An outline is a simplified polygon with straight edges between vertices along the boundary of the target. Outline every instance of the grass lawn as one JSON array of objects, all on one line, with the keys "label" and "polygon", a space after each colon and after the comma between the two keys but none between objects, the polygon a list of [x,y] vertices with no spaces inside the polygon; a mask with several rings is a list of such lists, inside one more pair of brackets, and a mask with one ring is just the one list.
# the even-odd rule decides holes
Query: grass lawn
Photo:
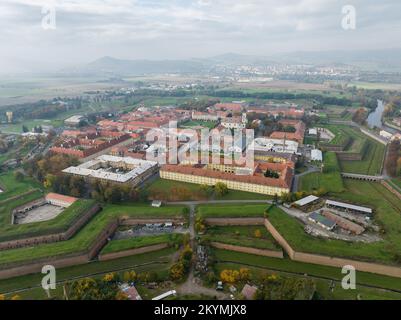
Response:
[{"label": "grass lawn", "polygon": [[344,191],[344,187],[339,165],[336,154],[333,152],[326,152],[324,155],[324,173],[316,172],[300,177],[299,190],[310,192],[317,191],[315,190],[323,189],[328,192],[340,192]]},{"label": "grass lawn", "polygon": [[[135,270],[136,272],[153,271],[162,273],[162,275],[166,273],[172,261],[172,257],[176,250],[173,247],[161,250],[122,258],[108,261],[101,262],[97,261],[86,264],[57,269],[57,282],[63,282],[71,279],[78,278],[100,276],[106,273],[118,271]],[[41,281],[43,277],[42,273],[38,273],[2,280],[0,280],[0,293],[16,290],[41,286]],[[24,298],[36,298],[37,293],[41,298],[44,298],[44,291],[41,289],[32,289],[23,294],[18,293]],[[58,285],[58,289],[62,286]]]},{"label": "grass lawn", "polygon": [[381,167],[385,152],[385,146],[382,144],[367,136],[357,129],[352,127],[348,127],[343,125],[321,125],[329,130],[336,136],[330,143],[330,145],[339,145],[343,146],[345,152],[356,153],[361,153],[364,158],[360,161],[340,161],[341,172],[372,175],[381,174]]},{"label": "grass lawn", "polygon": [[46,120],[36,119],[34,120],[27,120],[20,122],[22,123],[8,124],[1,124],[0,127],[0,131],[7,133],[22,133],[22,126],[25,125],[29,130],[30,131],[36,126],[47,126],[51,125],[55,128],[57,128],[63,125],[63,121],[61,120]]},{"label": "grass lawn", "polygon": [[16,263],[25,263],[39,259],[43,259],[70,254],[85,252],[93,243],[98,235],[112,220],[123,216],[140,218],[163,217],[173,218],[174,217],[185,217],[187,214],[187,208],[183,207],[174,206],[155,208],[138,204],[131,205],[109,205],[95,217],[85,226],[70,240],[61,242],[47,244],[43,244],[33,247],[22,248],[2,251],[0,257],[0,267]]},{"label": "grass lawn", "polygon": [[396,187],[401,193],[401,178],[394,178],[396,179],[392,179],[390,182],[390,184]]},{"label": "grass lawn", "polygon": [[[264,226],[213,226],[207,228],[206,234],[203,238],[208,240],[213,241],[234,245],[249,247],[261,249],[277,250],[281,250],[281,247],[276,243],[274,239],[266,229]],[[261,234],[259,238],[255,236],[255,233],[258,229]]]},{"label": "grass lawn", "polygon": [[330,256],[343,257],[366,261],[371,261],[386,264],[400,264],[399,257],[401,250],[401,210],[401,204],[396,197],[379,184],[375,183],[363,182],[351,180],[344,180],[346,191],[335,195],[335,198],[362,205],[370,206],[375,208],[375,220],[385,231],[383,237],[383,241],[367,244],[363,243],[351,243],[339,240],[325,239],[318,239],[305,233],[303,229],[303,225],[295,219],[285,214],[278,207],[271,210],[268,215],[269,219],[295,250],[313,253],[317,253]]},{"label": "grass lawn", "polygon": [[87,200],[81,199],[77,201],[69,207],[65,209],[62,213],[52,220],[18,225],[11,225],[11,210],[17,206],[38,198],[41,194],[36,192],[17,201],[12,201],[6,204],[0,211],[3,223],[0,226],[0,241],[4,241],[32,237],[47,234],[54,234],[64,232],[78,219],[86,212],[95,205],[95,200]]},{"label": "grass lawn", "polygon": [[198,216],[203,218],[207,218],[236,217],[236,218],[243,217],[263,217],[265,211],[269,205],[267,204],[228,204],[220,205],[199,205],[197,208]]},{"label": "grass lawn", "polygon": [[179,128],[187,128],[200,127],[204,127],[210,129],[216,128],[217,122],[207,121],[196,121],[192,120],[180,124]]},{"label": "grass lawn", "polygon": [[363,159],[360,161],[341,161],[342,172],[362,174],[375,175],[381,175],[381,167],[383,162],[383,158],[385,153],[385,146],[382,144],[371,139],[368,139],[368,146],[365,152]]},{"label": "grass lawn", "polygon": [[[359,297],[363,300],[393,300],[391,299],[400,300],[401,298],[401,293],[366,287],[360,284],[358,285],[356,290],[343,290],[339,281],[335,281],[335,286],[333,291],[331,291],[331,280],[321,279],[317,278],[318,275],[314,275],[317,276],[312,278],[316,285],[316,289],[319,300],[355,300]],[[245,267],[250,270],[252,278],[258,281],[258,277],[267,274],[274,274],[286,277],[304,278],[305,276],[301,274],[295,274],[290,272],[273,270],[269,270],[267,265],[265,268],[259,267],[253,267],[248,264],[245,266],[241,263],[228,263],[220,262],[216,264],[214,270],[218,276],[222,270],[237,270]]]},{"label": "grass lawn", "polygon": [[165,243],[173,244],[181,242],[183,238],[183,234],[165,234],[159,235],[136,237],[127,239],[112,240],[102,249],[101,254],[117,252],[133,249]]},{"label": "grass lawn", "polygon": [[[335,280],[341,280],[344,276],[341,272],[341,268],[337,268],[292,261],[288,259],[279,259],[248,254],[218,249],[211,249],[218,263],[233,263],[240,264],[244,266],[257,267],[274,271],[280,271],[294,273],[301,275],[306,274],[312,276],[328,278]],[[358,272],[356,277],[357,285],[368,285],[395,290],[400,290],[401,286],[401,279],[385,276],[362,272]]]},{"label": "grass lawn", "polygon": [[234,190],[230,190],[225,196],[219,196],[213,193],[209,194],[203,190],[200,185],[164,179],[158,179],[147,188],[147,190],[151,199],[167,201],[178,201],[201,200],[266,200],[270,198],[265,195]]},{"label": "grass lawn", "polygon": [[3,201],[15,196],[37,189],[41,188],[40,184],[32,179],[25,177],[23,181],[16,181],[14,176],[14,172],[9,172],[5,173],[0,173],[0,188],[4,191],[0,195],[0,203]]}]

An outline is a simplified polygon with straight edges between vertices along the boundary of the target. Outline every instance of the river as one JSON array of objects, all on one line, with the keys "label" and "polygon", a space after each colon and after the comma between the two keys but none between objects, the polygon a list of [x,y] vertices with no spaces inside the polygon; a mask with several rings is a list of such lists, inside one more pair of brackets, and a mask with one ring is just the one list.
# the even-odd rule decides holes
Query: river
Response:
[{"label": "river", "polygon": [[394,129],[387,126],[383,123],[383,113],[385,109],[385,105],[383,101],[379,100],[378,99],[378,104],[376,110],[369,114],[369,115],[367,119],[367,123],[369,128],[374,129],[375,127],[378,128],[383,129],[391,133],[395,133],[398,132]]},{"label": "river", "polygon": [[375,127],[380,128],[384,127],[383,126],[382,118],[385,107],[383,101],[379,100],[378,101],[378,105],[374,112],[370,113],[367,119],[367,123],[369,127],[369,128],[374,129]]}]

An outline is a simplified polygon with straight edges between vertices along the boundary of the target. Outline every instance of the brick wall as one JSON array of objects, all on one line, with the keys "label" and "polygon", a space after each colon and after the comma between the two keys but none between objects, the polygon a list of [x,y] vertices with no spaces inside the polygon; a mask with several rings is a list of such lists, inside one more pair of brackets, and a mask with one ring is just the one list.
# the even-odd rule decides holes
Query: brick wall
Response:
[{"label": "brick wall", "polygon": [[169,247],[167,243],[161,243],[163,244],[158,244],[139,248],[116,252],[104,254],[99,255],[99,261],[107,261],[124,257],[146,253],[156,251],[158,251]]},{"label": "brick wall", "polygon": [[8,241],[0,242],[0,250],[6,250],[33,246],[41,244],[68,240],[81,228],[97,213],[101,210],[100,206],[97,204],[90,209],[85,213],[76,221],[69,227],[67,231],[55,234],[46,235]]},{"label": "brick wall", "polygon": [[283,253],[281,250],[277,251],[270,250],[264,249],[259,249],[247,247],[232,245],[216,242],[211,242],[211,246],[218,249],[222,249],[231,251],[244,253],[251,254],[268,257],[279,258],[283,259]]},{"label": "brick wall", "polygon": [[355,260],[333,257],[326,256],[317,254],[298,252],[294,251],[292,248],[280,233],[276,229],[270,222],[268,219],[265,219],[265,225],[267,229],[272,235],[278,243],[282,246],[289,256],[291,260],[308,263],[328,266],[341,268],[346,265],[350,265],[354,266],[356,270],[366,272],[401,278],[401,268],[393,266],[389,266],[375,263],[364,262]]}]

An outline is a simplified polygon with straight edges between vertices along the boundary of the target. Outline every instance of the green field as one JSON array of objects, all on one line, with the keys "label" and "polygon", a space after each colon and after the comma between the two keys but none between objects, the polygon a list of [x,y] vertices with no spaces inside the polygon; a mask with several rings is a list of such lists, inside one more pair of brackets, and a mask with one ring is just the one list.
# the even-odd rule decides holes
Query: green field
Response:
[{"label": "green field", "polygon": [[214,193],[208,194],[203,190],[202,190],[200,185],[164,179],[158,179],[147,188],[147,191],[151,199],[167,201],[178,201],[201,200],[266,200],[270,198],[265,195],[234,190],[230,190],[226,195],[222,196],[217,195]]},{"label": "green field", "polygon": [[226,205],[199,205],[197,208],[198,216],[204,218],[209,218],[234,217],[238,218],[243,217],[263,217],[265,211],[269,205],[267,204],[228,204]]},{"label": "green field", "polygon": [[192,120],[180,124],[179,128],[187,128],[200,127],[204,127],[210,129],[216,128],[217,122],[207,121],[198,121]]},{"label": "green field", "polygon": [[2,251],[0,257],[0,266],[4,266],[16,263],[25,263],[39,259],[44,259],[71,254],[76,254],[86,252],[89,247],[93,244],[97,236],[110,222],[119,217],[126,217],[147,218],[156,217],[181,218],[187,216],[187,208],[183,207],[173,206],[159,208],[155,208],[148,206],[135,204],[131,205],[109,205],[95,217],[85,226],[71,239],[66,241],[48,244],[41,244],[37,246]]},{"label": "green field", "polygon": [[[341,269],[292,261],[288,259],[278,259],[216,249],[212,249],[217,261],[214,270],[218,274],[225,269],[232,269],[237,270],[240,268],[248,268],[254,276],[265,274],[277,274],[287,276],[297,276],[304,277],[306,274],[316,280],[317,290],[323,299],[356,299],[358,294],[362,295],[362,299],[401,299],[401,293],[386,291],[379,289],[365,287],[364,285],[386,288],[399,291],[401,283],[400,279],[360,272],[357,273],[357,290],[343,290],[340,283],[337,282],[333,292],[329,292],[329,287],[330,281],[325,279],[330,278],[340,282],[343,276]],[[323,279],[316,278],[321,276]]]},{"label": "green field", "polygon": [[7,133],[14,133],[16,134],[24,132],[22,130],[23,125],[25,125],[28,129],[30,131],[36,126],[52,126],[55,128],[61,127],[63,124],[63,120],[52,120],[37,119],[33,120],[27,120],[19,123],[11,124],[0,124],[0,132]]},{"label": "green field", "polygon": [[126,239],[112,240],[105,246],[101,252],[101,254],[105,254],[110,253],[117,252],[149,246],[165,243],[168,243],[169,245],[178,244],[182,241],[184,235],[180,234],[162,234],[164,235],[143,236]]},{"label": "green field", "polygon": [[327,192],[336,192],[336,193],[344,191],[344,187],[339,164],[337,158],[336,154],[333,152],[326,152],[324,155],[323,169],[323,173],[317,172],[311,173],[304,176],[300,177],[299,183],[298,190],[302,191],[311,192],[319,190],[323,190]]},{"label": "green field", "polygon": [[87,211],[94,206],[95,202],[94,200],[87,200],[81,199],[77,201],[69,207],[65,209],[62,213],[52,220],[40,222],[17,225],[12,225],[10,220],[11,216],[11,210],[17,205],[25,203],[29,200],[35,200],[40,193],[33,193],[33,194],[22,198],[17,201],[12,201],[8,203],[0,209],[0,213],[2,216],[0,228],[0,241],[5,241],[38,236],[48,234],[55,234],[64,232]]},{"label": "green field", "polygon": [[361,174],[376,175],[381,175],[381,169],[385,152],[385,146],[382,144],[375,141],[371,139],[368,139],[368,146],[363,157],[362,161],[341,161],[342,172]]},{"label": "green field", "polygon": [[37,189],[39,190],[41,187],[40,183],[37,182],[30,178],[26,178],[22,181],[16,181],[14,176],[14,172],[9,172],[5,173],[0,173],[0,187],[4,192],[0,193],[0,203],[3,201],[15,196]]},{"label": "green field", "polygon": [[[202,238],[205,240],[219,242],[232,245],[242,246],[261,249],[276,250],[281,250],[280,246],[276,243],[274,239],[266,229],[264,226],[212,226],[207,228],[206,235]],[[258,230],[261,232],[261,236],[259,238],[255,236],[255,231]]]},{"label": "green field", "polygon": [[[101,262],[97,261],[86,264],[57,269],[57,281],[61,283],[75,278],[96,277],[100,277],[105,274],[111,272],[117,272],[122,273],[126,270],[134,270],[138,273],[147,271],[148,272],[153,271],[158,273],[160,278],[167,277],[169,267],[172,262],[172,258],[176,248],[168,248],[158,251],[142,254]],[[14,290],[30,289],[26,291],[18,294],[23,298],[30,299],[43,299],[47,297],[43,289],[34,287],[41,287],[41,281],[44,275],[40,273],[33,274],[2,280],[0,280],[0,293],[10,292]],[[57,293],[63,288],[59,283]]]},{"label": "green field", "polygon": [[396,179],[392,179],[390,182],[391,184],[401,192],[401,178],[394,178]]},{"label": "green field", "polygon": [[295,219],[287,215],[277,208],[270,211],[268,215],[269,219],[295,250],[332,256],[350,258],[365,261],[370,261],[388,264],[400,264],[399,254],[401,251],[401,235],[399,231],[401,228],[401,204],[396,197],[379,184],[349,180],[344,180],[346,191],[335,195],[335,198],[357,204],[370,206],[375,208],[375,220],[385,231],[383,235],[383,241],[366,244],[364,243],[352,243],[338,240],[326,239],[318,239],[305,233],[302,224]]},{"label": "green field", "polygon": [[346,160],[340,161],[341,171],[350,173],[374,175],[381,174],[381,168],[385,152],[385,146],[373,139],[367,136],[357,129],[352,127],[348,127],[343,125],[321,125],[329,130],[336,136],[328,145],[342,146],[344,148],[344,152],[361,154],[363,157],[361,161],[350,161]]}]

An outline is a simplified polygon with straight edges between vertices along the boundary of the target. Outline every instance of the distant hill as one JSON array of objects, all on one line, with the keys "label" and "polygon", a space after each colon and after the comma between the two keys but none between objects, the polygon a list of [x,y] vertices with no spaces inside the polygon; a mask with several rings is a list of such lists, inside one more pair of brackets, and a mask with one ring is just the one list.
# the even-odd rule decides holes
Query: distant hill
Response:
[{"label": "distant hill", "polygon": [[115,76],[155,74],[198,74],[206,71],[218,65],[234,66],[241,65],[257,65],[262,66],[282,64],[303,64],[332,66],[339,65],[348,65],[360,68],[364,70],[379,71],[385,72],[390,71],[401,72],[401,48],[390,49],[363,51],[329,51],[313,52],[303,51],[270,55],[271,56],[257,56],[229,53],[208,58],[201,59],[175,60],[126,60],[109,57],[103,57],[88,64],[83,66],[68,70],[63,70],[63,72],[72,73],[91,74]]},{"label": "distant hill", "polygon": [[104,57],[88,64],[75,69],[74,72],[85,73],[95,73],[121,75],[133,75],[169,73],[197,73],[202,71],[205,67],[201,62],[188,60],[161,60],[157,61],[145,60],[124,60],[111,57]]},{"label": "distant hill", "polygon": [[401,48],[396,48],[392,49],[365,50],[351,51],[342,50],[334,51],[310,52],[304,51],[272,55],[271,59],[278,62],[310,64],[315,65],[332,65],[339,64],[355,66],[365,70],[384,71],[401,71]]}]

